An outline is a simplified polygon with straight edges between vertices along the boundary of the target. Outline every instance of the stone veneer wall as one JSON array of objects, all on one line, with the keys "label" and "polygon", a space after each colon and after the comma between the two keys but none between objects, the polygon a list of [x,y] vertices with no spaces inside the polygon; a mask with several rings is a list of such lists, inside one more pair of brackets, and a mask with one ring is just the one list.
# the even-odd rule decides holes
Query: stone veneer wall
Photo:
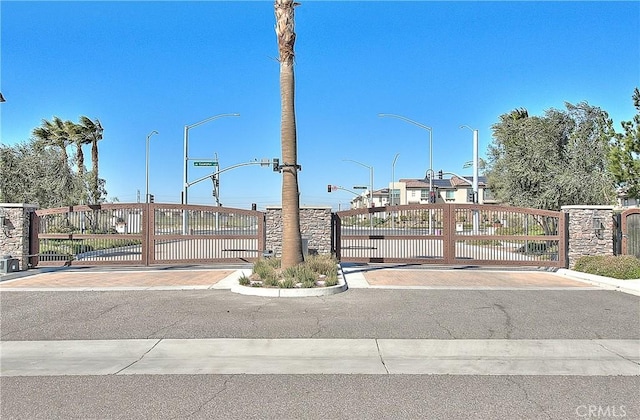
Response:
[{"label": "stone veneer wall", "polygon": [[9,255],[19,260],[21,270],[26,270],[28,267],[28,260],[30,236],[30,214],[37,209],[37,205],[16,203],[0,203],[0,214],[5,216],[4,226],[0,226],[0,258]]},{"label": "stone veneer wall", "polygon": [[[317,254],[331,254],[331,224],[332,216],[331,207],[302,207],[300,210],[300,218],[302,238],[308,239],[308,250],[310,255]],[[266,207],[266,250],[272,250],[275,256],[280,256],[282,249],[282,207]]]},{"label": "stone veneer wall", "polygon": [[[614,251],[614,242],[613,207],[609,206],[586,206],[573,205],[562,207],[562,211],[568,214],[568,234],[569,240],[567,252],[569,268],[572,269],[579,257],[589,255],[613,255]],[[595,232],[593,222],[594,218],[600,218],[605,228],[599,233]]]},{"label": "stone veneer wall", "polygon": [[[607,206],[563,206],[562,211],[568,214],[568,250],[569,268],[573,268],[577,259],[581,256],[588,255],[613,255],[613,207]],[[28,269],[28,262],[30,231],[30,214],[37,209],[37,205],[27,204],[0,203],[0,214],[5,214],[5,226],[0,228],[0,257],[9,255],[20,260],[20,270]],[[302,207],[301,212],[301,227],[302,237],[308,239],[308,246],[309,254],[332,254],[332,216],[331,207]],[[277,257],[281,254],[282,222],[282,212],[281,207],[267,207],[266,212],[266,250],[272,250]],[[602,232],[598,234],[593,230],[593,217],[600,217],[604,225]]]}]

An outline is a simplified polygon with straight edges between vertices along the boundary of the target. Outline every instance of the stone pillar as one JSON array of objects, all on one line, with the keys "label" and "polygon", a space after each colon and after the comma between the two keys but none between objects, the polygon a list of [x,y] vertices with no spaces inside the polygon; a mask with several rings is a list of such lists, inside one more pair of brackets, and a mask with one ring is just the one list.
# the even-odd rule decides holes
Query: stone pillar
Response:
[{"label": "stone pillar", "polygon": [[10,203],[0,203],[0,217],[4,221],[0,227],[0,258],[10,254],[14,258],[19,259],[21,271],[27,269],[28,265],[30,245],[30,225],[31,215],[39,206],[32,204]]},{"label": "stone pillar", "polygon": [[568,261],[570,270],[574,267],[577,260],[580,256],[597,255],[614,255],[614,241],[613,206],[607,206],[571,205],[569,206],[562,206],[561,211],[568,214]]},{"label": "stone pillar", "polygon": [[[331,235],[332,229],[331,222],[332,218],[331,207],[300,207],[300,218],[302,238],[308,240],[308,249],[309,255],[320,254],[331,254]],[[266,249],[273,251],[275,256],[280,256],[282,249],[282,207],[266,207]]]}]

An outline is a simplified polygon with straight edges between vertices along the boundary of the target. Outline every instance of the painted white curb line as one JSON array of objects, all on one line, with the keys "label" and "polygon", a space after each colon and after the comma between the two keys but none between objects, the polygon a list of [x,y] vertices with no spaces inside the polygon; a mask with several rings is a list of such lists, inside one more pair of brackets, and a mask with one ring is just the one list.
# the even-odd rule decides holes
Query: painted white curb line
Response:
[{"label": "painted white curb line", "polygon": [[557,274],[568,277],[591,284],[597,285],[605,289],[611,290],[615,290],[626,293],[640,296],[640,279],[626,280],[622,280],[575,271],[567,269],[558,269]]}]

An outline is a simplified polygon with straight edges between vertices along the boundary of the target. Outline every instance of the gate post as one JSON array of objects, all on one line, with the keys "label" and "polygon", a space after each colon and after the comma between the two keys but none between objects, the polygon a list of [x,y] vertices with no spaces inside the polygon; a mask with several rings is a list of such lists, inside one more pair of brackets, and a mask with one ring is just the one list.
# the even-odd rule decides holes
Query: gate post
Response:
[{"label": "gate post", "polygon": [[335,255],[338,262],[340,262],[341,258],[341,219],[339,215],[335,213],[332,213],[332,251]]},{"label": "gate post", "polygon": [[[316,254],[331,254],[332,216],[331,207],[316,206],[305,206],[300,208],[300,214],[301,234],[303,238],[308,240],[308,245],[309,253]],[[265,211],[266,215],[266,250],[272,250],[275,256],[280,256],[282,248],[282,233],[283,227],[282,210],[281,206],[268,206]]]},{"label": "gate post", "polygon": [[573,268],[578,258],[582,256],[595,255],[614,255],[614,247],[613,206],[585,205],[570,205],[561,207],[562,211],[568,214],[568,241],[567,252],[568,268]]},{"label": "gate post", "polygon": [[33,204],[13,203],[0,203],[0,257],[6,255],[10,255],[14,258],[19,259],[19,265],[21,270],[25,270],[29,268],[32,245],[31,222],[33,212],[39,207]]},{"label": "gate post", "polygon": [[614,255],[622,255],[622,241],[623,237],[622,226],[622,213],[617,213],[613,215],[614,235]]},{"label": "gate post", "polygon": [[155,247],[153,246],[154,242],[152,236],[155,231],[154,226],[155,218],[151,216],[155,204],[147,202],[142,215],[142,221],[141,225],[142,235],[141,253],[142,259],[142,265],[147,266],[151,265],[151,260],[155,255]]},{"label": "gate post", "polygon": [[455,215],[455,204],[444,204],[443,207],[443,245],[443,254],[444,264],[454,264],[456,259],[455,250],[456,252],[455,229],[456,224]]}]

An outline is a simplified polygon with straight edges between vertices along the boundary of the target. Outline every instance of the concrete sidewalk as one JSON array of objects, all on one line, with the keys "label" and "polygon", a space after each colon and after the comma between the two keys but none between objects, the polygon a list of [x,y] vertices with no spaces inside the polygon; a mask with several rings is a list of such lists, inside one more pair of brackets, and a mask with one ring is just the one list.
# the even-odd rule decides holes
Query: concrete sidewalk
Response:
[{"label": "concrete sidewalk", "polygon": [[413,339],[221,339],[147,339],[113,340],[14,341],[0,343],[0,376],[127,375],[274,374],[368,374],[511,375],[640,376],[640,340],[435,340]]}]

